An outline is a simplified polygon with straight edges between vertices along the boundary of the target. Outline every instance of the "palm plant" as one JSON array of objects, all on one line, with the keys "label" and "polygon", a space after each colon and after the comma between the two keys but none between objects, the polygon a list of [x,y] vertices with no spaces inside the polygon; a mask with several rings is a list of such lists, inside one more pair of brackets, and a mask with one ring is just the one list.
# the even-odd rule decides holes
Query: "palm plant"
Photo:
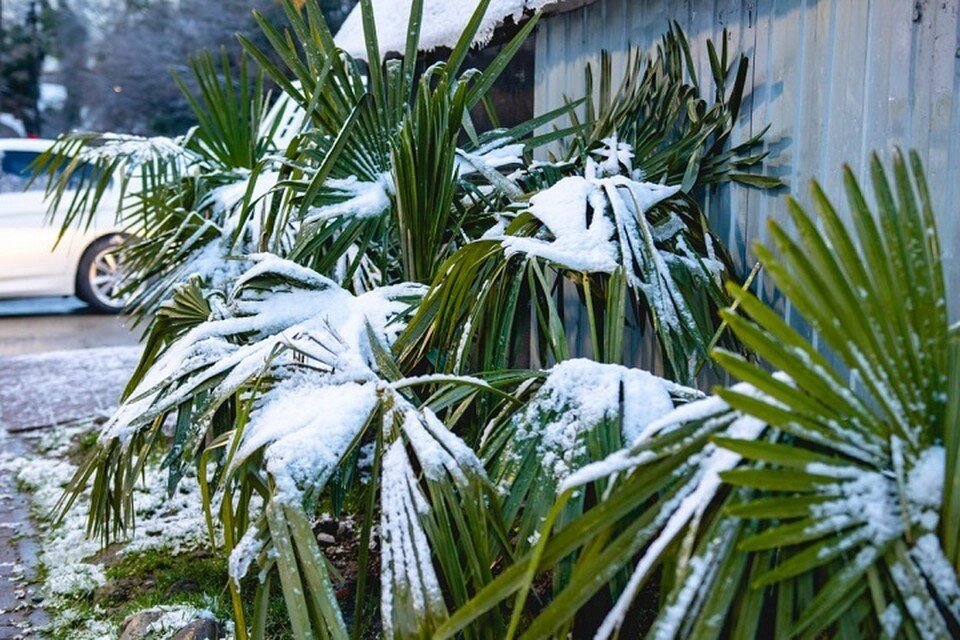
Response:
[{"label": "palm plant", "polygon": [[[449,637],[483,612],[513,597],[515,633],[537,573],[563,571],[564,580],[554,588],[548,605],[525,622],[524,637],[587,633],[609,638],[626,625],[640,625],[650,637],[936,637],[954,636],[960,626],[957,481],[958,332],[949,328],[941,257],[926,183],[916,154],[908,165],[898,153],[894,158],[892,184],[875,157],[871,169],[877,212],[872,211],[851,171],[844,174],[852,221],[848,227],[815,182],[812,193],[823,228],[792,199],[787,205],[801,238],[798,244],[773,220],[770,228],[779,257],[763,245],[756,248],[762,265],[837,358],[833,363],[745,288],[727,285],[738,306],[723,313],[735,334],[777,373],[722,349],[714,357],[742,383],[685,406],[650,425],[631,446],[567,477],[532,550],[509,567],[442,627],[437,637]],[[562,517],[571,502],[597,481],[605,481],[593,507],[572,521]],[[591,619],[586,606],[599,600],[610,603],[601,619]]]},{"label": "palm plant", "polygon": [[[247,40],[243,45],[300,108],[309,126],[287,153],[291,167],[285,178],[288,206],[278,207],[267,227],[281,234],[294,222],[300,229],[289,257],[321,272],[330,273],[339,262],[347,262],[342,272],[349,276],[359,271],[364,260],[373,263],[384,281],[400,280],[429,282],[435,274],[437,263],[493,222],[490,212],[472,203],[478,192],[477,178],[490,184],[497,193],[510,185],[499,169],[509,164],[521,165],[524,152],[566,134],[566,130],[544,136],[531,136],[535,129],[570,111],[568,106],[512,128],[477,134],[471,114],[535,25],[536,16],[521,29],[485,70],[463,69],[464,61],[490,1],[481,1],[449,57],[418,73],[416,64],[423,4],[415,1],[410,17],[405,57],[381,63],[371,3],[363,2],[368,64],[363,64],[338,50],[318,8],[307,2],[305,15],[290,2],[284,4],[295,38],[279,33],[263,16],[256,16],[284,68],[279,67]],[[497,155],[493,165],[486,161],[491,153]]]},{"label": "palm plant", "polygon": [[62,216],[61,227],[89,224],[104,195],[113,187],[119,192],[117,219],[128,230],[130,240],[121,252],[128,283],[124,288],[133,295],[130,306],[140,317],[155,312],[160,304],[169,299],[174,287],[196,273],[212,288],[224,288],[245,269],[242,261],[224,258],[254,252],[260,236],[254,211],[265,207],[261,202],[277,178],[273,138],[283,114],[272,113],[268,94],[264,91],[262,73],[251,77],[246,58],[241,58],[237,75],[224,51],[218,65],[209,53],[189,61],[200,93],[195,97],[181,79],[175,76],[199,124],[179,140],[82,133],[64,135],[38,162],[37,175],[46,175],[50,210]]},{"label": "palm plant", "polygon": [[[737,348],[728,335],[721,335],[717,311],[729,302],[721,286],[724,277],[737,278],[721,241],[712,233],[695,197],[706,189],[729,180],[763,188],[777,188],[779,179],[744,171],[759,164],[766,154],[756,152],[766,130],[739,144],[729,144],[745,87],[747,60],[730,61],[725,39],[720,55],[708,40],[715,92],[712,104],[702,97],[686,36],[674,24],[650,58],[631,51],[628,69],[617,92],[613,94],[609,56],[603,56],[599,95],[595,100],[591,70],[587,71],[586,117],[580,119],[569,103],[573,126],[563,152],[552,164],[529,170],[521,180],[525,192],[512,200],[513,215],[485,239],[461,249],[440,272],[435,285],[398,346],[405,364],[429,357],[448,371],[492,369],[523,361],[529,341],[517,336],[516,328],[529,323],[525,301],[531,301],[538,334],[534,339],[536,357],[541,363],[567,358],[567,339],[559,302],[562,281],[571,281],[589,313],[592,357],[616,363],[623,359],[621,318],[626,311],[640,330],[649,322],[660,345],[667,377],[692,384],[712,343]],[[467,310],[461,302],[477,301]]]},{"label": "palm plant", "polygon": [[[504,190],[510,182],[498,173],[506,151],[516,164],[525,147],[552,139],[528,136],[555,113],[510,130],[477,135],[465,121],[532,24],[486,72],[457,72],[474,34],[468,29],[450,60],[413,79],[413,62],[363,68],[334,47],[325,25],[309,4],[305,18],[288,3],[286,7],[306,53],[292,45],[283,58],[294,72],[309,67],[299,83],[280,82],[304,113],[303,129],[279,158],[269,144],[244,157],[243,182],[214,187],[238,149],[214,144],[245,112],[249,96],[241,86],[239,106],[231,85],[201,84],[209,113],[190,138],[165,144],[171,153],[153,153],[159,141],[139,141],[117,150],[98,148],[91,138],[67,138],[46,162],[55,200],[82,161],[96,160],[100,178],[77,191],[89,199],[73,203],[66,224],[83,221],[112,171],[124,168],[122,187],[133,180],[132,166],[151,182],[133,196],[141,209],[145,240],[128,251],[160,265],[185,256],[197,242],[216,247],[215,264],[237,255],[235,271],[222,278],[193,277],[181,270],[166,275],[142,362],[124,394],[122,406],[101,435],[98,448],[78,472],[62,506],[69,509],[79,492],[92,482],[91,531],[111,541],[132,527],[132,495],[138,472],[161,446],[173,489],[188,464],[200,465],[212,535],[232,556],[234,601],[241,638],[248,633],[240,581],[255,555],[267,575],[279,577],[296,636],[346,634],[340,607],[330,588],[327,567],[307,524],[320,499],[340,505],[356,483],[359,448],[374,445],[374,476],[363,534],[369,540],[378,512],[382,527],[383,627],[403,636],[427,632],[445,617],[445,604],[437,599],[436,581],[453,586],[452,605],[461,604],[489,580],[493,560],[508,551],[497,498],[476,455],[435,416],[464,414],[480,390],[494,399],[487,412],[514,400],[498,387],[517,383],[529,374],[499,374],[494,384],[473,380],[439,380],[455,386],[427,405],[414,389],[439,383],[403,379],[386,349],[403,323],[405,311],[422,293],[416,285],[377,286],[404,276],[429,281],[445,245],[457,246],[469,200],[477,201],[484,180]],[[334,400],[348,408],[326,422],[292,419],[278,407],[302,405],[320,413]],[[357,297],[310,266],[354,282],[350,275],[365,266],[377,276],[354,289],[371,288]],[[263,634],[263,610],[256,606],[249,627],[256,636]],[[415,52],[421,4],[411,13],[411,52]],[[435,224],[435,234],[413,237],[410,231],[423,221]],[[190,175],[209,166],[204,154],[223,161],[208,174]],[[256,587],[258,603],[270,594],[270,581]],[[466,126],[475,143],[455,148]],[[293,260],[250,252],[259,245]],[[142,268],[132,276],[138,284],[155,276]],[[411,574],[411,540],[421,556]],[[470,25],[475,31],[487,3],[482,3]],[[335,432],[343,436],[338,443],[316,441]],[[220,502],[218,527],[213,516],[215,495]],[[269,195],[258,217],[253,204]],[[275,430],[278,417],[290,427],[282,433]],[[266,176],[274,186],[267,195],[261,185]],[[437,219],[423,218],[422,202]],[[437,568],[424,554],[439,553]],[[263,23],[275,46],[282,41]],[[213,66],[194,64],[200,76]],[[269,141],[271,129],[254,128]],[[356,606],[366,602],[361,584]],[[388,267],[399,255],[401,270]]]},{"label": "palm plant", "polygon": [[[301,120],[286,149],[274,149],[271,134],[282,116],[266,119],[260,86],[216,81],[213,63],[194,64],[203,78],[196,132],[175,144],[146,140],[111,152],[84,138],[65,140],[46,166],[50,175],[69,175],[85,159],[99,159],[100,181],[81,189],[66,223],[79,222],[110,170],[139,165],[143,187],[133,194],[145,240],[128,250],[136,266],[132,281],[152,291],[143,304],[156,311],[141,362],[89,460],[80,468],[62,505],[66,509],[91,484],[90,530],[108,542],[132,528],[132,491],[142,467],[161,452],[173,489],[188,465],[197,465],[212,541],[228,555],[238,638],[265,637],[267,600],[278,581],[295,638],[360,636],[371,595],[371,542],[379,543],[379,625],[387,637],[426,637],[460,625],[464,637],[497,638],[512,633],[532,615],[528,607],[474,604],[509,576],[529,577],[520,557],[541,553],[548,516],[566,531],[604,507],[597,499],[620,487],[599,475],[561,507],[552,507],[555,495],[598,461],[655,432],[676,407],[697,407],[702,395],[691,388],[620,366],[627,304],[639,319],[648,308],[664,343],[672,377],[688,382],[716,325],[710,313],[727,299],[715,285],[728,269],[721,245],[712,238],[692,193],[758,162],[745,154],[760,138],[718,160],[744,82],[709,109],[682,78],[689,52],[679,31],[672,34],[650,81],[663,98],[680,95],[686,110],[625,115],[638,121],[667,118],[654,136],[670,161],[644,150],[634,166],[630,148],[615,140],[590,141],[601,116],[538,137],[533,132],[577,108],[577,102],[509,130],[476,132],[471,114],[536,21],[529,21],[485,71],[461,69],[489,0],[482,0],[448,59],[421,71],[415,65],[423,2],[412,3],[406,57],[381,64],[370,1],[362,1],[369,61],[365,64],[339,51],[313,2],[302,11],[286,1],[290,34],[259,20],[283,68],[245,41],[246,49],[296,106]],[[362,525],[352,630],[333,585],[337,576],[311,530],[314,514],[326,507],[359,511]],[[576,280],[592,322],[595,362],[568,359],[554,271]],[[561,363],[549,371],[511,370],[527,337],[515,327],[529,305],[543,356]],[[531,149],[573,135],[579,151],[551,165],[529,164]],[[556,557],[556,604],[584,574],[572,549]],[[572,263],[570,239],[595,239],[595,264]],[[185,258],[210,259],[215,272],[164,266]],[[263,572],[261,582],[246,578],[255,562]],[[731,73],[723,52],[719,75]]]}]

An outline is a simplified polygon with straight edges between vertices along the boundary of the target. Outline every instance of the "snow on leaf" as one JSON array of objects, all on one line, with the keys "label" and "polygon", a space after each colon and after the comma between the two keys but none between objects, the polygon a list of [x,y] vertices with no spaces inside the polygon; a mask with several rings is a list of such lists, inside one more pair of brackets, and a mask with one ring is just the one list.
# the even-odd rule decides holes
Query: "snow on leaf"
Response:
[{"label": "snow on leaf", "polygon": [[377,218],[391,207],[390,195],[394,192],[393,177],[388,173],[383,173],[376,181],[360,181],[355,175],[345,179],[328,179],[325,184],[327,196],[342,200],[335,203],[312,208],[306,214],[304,222],[310,223],[338,218],[353,218],[360,219]]},{"label": "snow on leaf", "polygon": [[[215,214],[226,215],[223,225],[224,235],[234,232],[239,221],[240,205],[244,202],[247,192],[251,191],[250,202],[255,204],[262,200],[276,187],[279,177],[279,172],[274,170],[261,172],[254,177],[245,169],[240,178],[234,182],[217,187],[211,190],[198,205],[198,209],[202,210],[208,207],[212,209]],[[250,235],[255,238],[259,236],[259,229],[252,229]],[[251,189],[251,179],[253,179],[253,184]],[[255,220],[255,216],[250,217]]]},{"label": "snow on leaf", "polygon": [[940,446],[933,446],[922,451],[918,459],[907,476],[906,493],[908,504],[911,508],[911,519],[913,523],[928,531],[935,531],[939,521],[939,511],[941,504],[944,483],[946,454],[944,448]]},{"label": "snow on leaf", "polygon": [[257,451],[263,448],[265,467],[274,483],[274,500],[283,504],[298,505],[303,501],[305,494],[322,488],[360,436],[378,402],[376,385],[372,383],[352,383],[332,384],[328,376],[311,372],[298,372],[281,381],[260,397],[245,429],[233,465],[241,464]]},{"label": "snow on leaf", "polygon": [[228,574],[239,590],[240,581],[247,575],[251,566],[264,547],[264,542],[260,537],[259,527],[253,524],[246,532],[230,553],[228,561]]},{"label": "snow on leaf", "polygon": [[[719,448],[711,444],[706,447],[697,471],[690,483],[682,490],[675,500],[669,501],[661,508],[655,521],[657,527],[663,527],[642,554],[625,588],[595,634],[595,640],[605,639],[614,635],[621,625],[640,588],[660,558],[691,521],[699,520],[711,503],[722,483],[720,474],[733,468],[741,461],[741,456],[731,451]],[[728,426],[725,435],[732,438],[749,440],[757,438],[766,428],[766,423],[748,416],[741,416]]]},{"label": "snow on leaf", "polygon": [[936,534],[928,533],[918,539],[910,551],[911,557],[940,601],[956,618],[960,619],[960,585],[956,571],[944,553]]},{"label": "snow on leaf", "polygon": [[[903,523],[896,484],[881,472],[872,472],[856,466],[844,467],[813,463],[806,466],[806,471],[812,474],[836,477],[838,482],[818,487],[818,493],[829,498],[825,502],[810,506],[811,514],[816,522],[810,529],[810,533],[825,533],[838,532],[857,525],[857,539],[878,548],[882,548],[890,541],[903,534]],[[848,536],[844,539],[849,542],[852,538]]]},{"label": "snow on leaf", "polygon": [[628,143],[620,142],[615,135],[602,140],[603,146],[591,153],[599,159],[593,170],[596,175],[603,176],[617,175],[623,172],[630,174],[633,170],[633,162],[634,155],[632,146]]},{"label": "snow on leaf", "polygon": [[[615,452],[604,459],[588,465],[567,477],[560,487],[560,491],[566,491],[602,478],[610,477],[649,462],[657,457],[656,452],[646,449],[634,451],[637,447],[645,444],[658,434],[668,433],[681,424],[696,422],[702,422],[705,429],[713,431],[727,424],[732,431],[736,425],[738,433],[746,423],[737,423],[729,405],[719,397],[712,396],[677,407],[662,417],[648,424],[630,446]],[[743,389],[745,385],[735,385],[735,389]]]},{"label": "snow on leaf", "polygon": [[[663,332],[697,336],[702,332],[675,276],[677,270],[695,281],[718,286],[725,268],[722,262],[717,260],[709,243],[705,255],[692,251],[686,236],[689,231],[679,217],[671,212],[653,217],[649,213],[654,206],[675,196],[681,189],[680,185],[670,186],[637,180],[639,176],[622,175],[629,170],[632,150],[612,137],[599,152],[605,159],[599,164],[589,159],[583,176],[569,176],[537,194],[530,200],[530,213],[544,224],[544,229],[535,237],[507,236],[499,239],[507,255],[520,254],[542,258],[570,270],[594,273],[611,273],[618,268],[622,268],[629,286],[646,300]],[[672,366],[684,368],[690,363],[674,362]]]},{"label": "snow on leaf", "polygon": [[624,442],[633,442],[647,425],[672,411],[674,406],[670,393],[660,379],[645,371],[580,359],[563,361],[552,369],[546,381],[523,412],[513,420],[514,439],[519,443],[532,442],[543,470],[556,482],[561,482],[582,465],[587,455],[586,434],[604,420],[621,421],[621,437]]},{"label": "snow on leaf", "polygon": [[155,417],[175,408],[192,398],[197,389],[213,380],[218,380],[210,398],[221,398],[232,393],[271,366],[279,350],[286,346],[322,347],[313,351],[327,368],[353,379],[372,376],[373,357],[369,347],[368,326],[388,346],[403,326],[394,318],[409,307],[409,299],[422,293],[422,286],[404,284],[377,289],[356,297],[324,276],[289,261],[267,254],[251,255],[256,264],[238,280],[226,306],[227,316],[206,322],[191,330],[170,346],[148,371],[130,398],[104,427],[100,441],[116,439],[126,446],[138,429]]},{"label": "snow on leaf", "polygon": [[734,520],[730,519],[722,523],[719,531],[709,542],[704,552],[690,559],[686,566],[686,572],[676,594],[672,595],[670,603],[659,614],[653,635],[654,640],[671,640],[679,636],[682,624],[689,618],[689,612],[695,608],[709,590],[711,582],[719,569],[719,562],[725,547],[729,544],[738,527]]},{"label": "snow on leaf", "polygon": [[147,163],[158,160],[173,161],[186,160],[191,154],[182,145],[183,140],[179,138],[157,137],[144,137],[132,135],[107,133],[100,136],[98,140],[100,144],[96,146],[87,146],[80,152],[80,160],[91,162],[102,160],[110,161],[118,158],[122,158],[128,171]]},{"label": "snow on leaf", "polygon": [[606,205],[597,186],[583,177],[573,176],[562,179],[552,187],[535,195],[531,200],[530,212],[542,222],[553,236],[553,240],[519,237],[506,237],[501,241],[508,255],[520,253],[544,258],[568,268],[581,271],[612,273],[618,266],[618,252],[613,240],[615,230],[606,213]]},{"label": "snow on leaf", "polygon": [[481,462],[473,450],[447,428],[428,407],[416,412],[410,407],[404,414],[402,424],[403,433],[409,441],[425,476],[438,482],[448,474],[459,487],[465,487],[472,477],[486,478],[486,473]]},{"label": "snow on leaf", "polygon": [[381,610],[384,638],[403,637],[422,634],[431,619],[440,619],[447,615],[438,578],[432,564],[429,543],[420,519],[429,512],[429,507],[417,484],[417,480],[402,442],[397,440],[389,446],[382,459],[381,514]]}]

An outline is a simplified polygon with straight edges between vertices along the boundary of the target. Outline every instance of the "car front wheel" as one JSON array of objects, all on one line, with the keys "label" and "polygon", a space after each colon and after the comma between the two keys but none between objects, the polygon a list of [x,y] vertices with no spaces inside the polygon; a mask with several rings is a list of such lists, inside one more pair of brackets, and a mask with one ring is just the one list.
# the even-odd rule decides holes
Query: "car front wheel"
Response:
[{"label": "car front wheel", "polygon": [[97,240],[84,252],[79,265],[77,277],[77,296],[95,310],[105,313],[118,313],[125,307],[126,299],[120,292],[123,283],[121,266],[115,252],[123,243],[123,237],[118,234]]}]

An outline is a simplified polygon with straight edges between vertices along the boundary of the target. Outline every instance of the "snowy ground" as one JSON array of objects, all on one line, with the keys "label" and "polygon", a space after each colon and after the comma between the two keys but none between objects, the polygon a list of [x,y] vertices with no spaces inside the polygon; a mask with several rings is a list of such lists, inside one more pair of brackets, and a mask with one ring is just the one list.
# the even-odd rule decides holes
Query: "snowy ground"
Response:
[{"label": "snowy ground", "polygon": [[16,433],[36,427],[92,417],[116,406],[121,392],[136,364],[140,351],[140,347],[108,347],[104,348],[53,352],[35,355],[18,356],[0,359],[0,428],[8,432]]},{"label": "snowy ground", "polygon": [[[90,417],[115,405],[126,379],[139,357],[139,347],[59,352],[0,359],[0,500],[0,611],[0,637],[13,638],[47,622],[47,616],[40,606],[43,596],[35,581],[40,544],[36,524],[28,515],[38,505],[30,503],[33,497],[16,489],[20,483],[18,472],[32,457],[29,439],[48,436],[56,431],[43,425]],[[7,302],[3,309],[9,311],[13,303]]]},{"label": "snowy ground", "polygon": [[[61,524],[54,526],[49,517],[65,485],[75,470],[76,450],[85,433],[97,428],[89,418],[106,413],[114,406],[140,352],[135,346],[58,352],[0,359],[0,549],[0,638],[37,637],[37,627],[46,623],[48,614],[53,627],[40,633],[40,638],[69,626],[68,638],[116,638],[116,620],[100,619],[86,610],[82,614],[74,607],[107,581],[98,542],[85,539],[87,497],[83,497]],[[154,468],[147,472],[143,488],[136,497],[138,526],[135,534],[116,554],[161,550],[174,554],[206,546],[206,534],[197,480],[187,477],[171,499],[166,496],[166,474]],[[196,609],[180,607],[165,612],[164,620],[171,623],[200,615]],[[150,637],[165,638],[177,630],[165,628],[166,622],[157,626]],[[27,517],[32,511],[36,523]]]}]

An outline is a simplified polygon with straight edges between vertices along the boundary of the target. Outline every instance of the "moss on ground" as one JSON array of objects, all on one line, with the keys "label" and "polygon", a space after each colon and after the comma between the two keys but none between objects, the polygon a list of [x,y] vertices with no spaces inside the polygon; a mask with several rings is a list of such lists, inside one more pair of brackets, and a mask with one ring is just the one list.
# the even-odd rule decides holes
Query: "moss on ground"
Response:
[{"label": "moss on ground", "polygon": [[[221,619],[230,619],[229,599],[224,589],[227,578],[223,560],[206,551],[196,551],[180,555],[173,555],[169,551],[155,550],[120,555],[109,548],[104,554],[107,582],[88,597],[74,602],[70,607],[75,613],[75,620],[78,625],[89,619],[106,619],[118,628],[125,617],[138,611],[161,605],[183,605],[210,610]],[[56,640],[67,640],[73,637],[74,627],[60,627],[51,635]]]}]

